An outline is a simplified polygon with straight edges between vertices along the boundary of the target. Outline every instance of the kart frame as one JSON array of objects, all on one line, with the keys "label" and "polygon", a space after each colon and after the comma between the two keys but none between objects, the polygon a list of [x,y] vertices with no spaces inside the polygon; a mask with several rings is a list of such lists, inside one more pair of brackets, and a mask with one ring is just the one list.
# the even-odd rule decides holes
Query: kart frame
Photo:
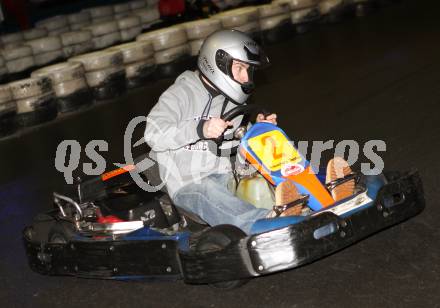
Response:
[{"label": "kart frame", "polygon": [[[264,227],[264,220],[261,228],[252,234],[233,239],[226,245],[220,249],[201,251],[194,248],[201,237],[212,228],[204,226],[195,232],[183,226],[189,218],[173,212],[172,218],[173,224],[167,229],[158,230],[145,224],[134,231],[119,235],[89,237],[77,232],[69,241],[62,243],[47,242],[49,230],[56,224],[61,225],[73,223],[60,218],[59,209],[37,216],[33,224],[23,230],[23,239],[30,266],[36,272],[48,275],[67,275],[88,278],[128,280],[137,279],[184,279],[186,283],[198,284],[215,283],[250,278],[295,268],[331,254],[384,229],[413,217],[422,211],[425,205],[422,183],[418,172],[412,171],[405,174],[386,174],[387,182],[376,191],[372,202],[355,210],[339,216],[329,211],[323,211],[298,221],[288,217],[273,219],[277,224]],[[373,185],[376,178],[371,177]]]}]

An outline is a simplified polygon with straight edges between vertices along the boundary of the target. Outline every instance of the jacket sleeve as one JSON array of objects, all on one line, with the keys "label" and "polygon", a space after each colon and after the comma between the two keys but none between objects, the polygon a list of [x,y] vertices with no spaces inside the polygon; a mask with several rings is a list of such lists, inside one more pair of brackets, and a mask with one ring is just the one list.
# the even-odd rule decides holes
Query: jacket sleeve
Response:
[{"label": "jacket sleeve", "polygon": [[161,95],[158,102],[153,108],[147,117],[147,123],[144,136],[145,140],[152,150],[157,152],[171,150],[175,150],[189,144],[196,142],[199,138],[197,131],[198,121],[185,117],[185,111],[192,109],[188,96],[183,89],[175,87],[171,87]]}]

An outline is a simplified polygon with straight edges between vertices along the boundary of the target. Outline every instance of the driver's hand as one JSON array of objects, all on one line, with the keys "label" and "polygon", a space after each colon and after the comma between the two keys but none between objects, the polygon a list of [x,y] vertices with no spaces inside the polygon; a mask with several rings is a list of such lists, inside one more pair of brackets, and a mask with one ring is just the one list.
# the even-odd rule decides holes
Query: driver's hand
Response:
[{"label": "driver's hand", "polygon": [[265,115],[261,113],[257,115],[256,122],[264,122],[271,123],[275,125],[277,125],[277,115],[274,113],[267,116],[265,116]]},{"label": "driver's hand", "polygon": [[225,121],[219,118],[212,118],[208,120],[203,124],[203,134],[206,139],[216,139],[220,137],[229,126],[233,126],[233,123],[229,121]]}]

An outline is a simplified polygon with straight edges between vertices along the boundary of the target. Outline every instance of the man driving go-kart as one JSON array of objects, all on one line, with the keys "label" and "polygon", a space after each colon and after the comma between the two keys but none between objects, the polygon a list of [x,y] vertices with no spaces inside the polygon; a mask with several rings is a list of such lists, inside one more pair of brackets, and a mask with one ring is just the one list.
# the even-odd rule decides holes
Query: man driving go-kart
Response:
[{"label": "man driving go-kart", "polygon": [[[336,157],[328,164],[325,174],[317,172],[289,140],[288,136],[276,124],[276,115],[265,112],[258,114],[254,126],[246,125],[255,106],[245,104],[253,87],[253,70],[269,62],[256,43],[241,32],[228,30],[214,33],[207,38],[200,52],[197,72],[185,71],[161,96],[147,118],[145,139],[152,149],[150,157],[159,164],[159,180],[154,163],[146,170],[144,163],[129,164],[78,183],[72,195],[53,193],[54,208],[35,217],[32,224],[23,229],[23,240],[30,267],[36,272],[47,275],[70,275],[78,277],[127,280],[152,278],[169,279],[184,279],[186,283],[209,284],[222,288],[238,287],[252,278],[299,267],[331,254],[384,229],[413,217],[422,211],[425,205],[422,183],[418,172],[388,172],[377,175],[355,175],[343,158]],[[243,187],[251,188],[266,187],[258,194],[241,194]],[[154,187],[154,191],[144,190],[136,180],[136,175]],[[232,166],[230,158],[236,150],[239,163]],[[156,190],[163,187],[158,180],[165,182],[167,193]],[[254,196],[263,196],[265,204],[256,202]]]},{"label": "man driving go-kart", "polygon": [[[224,149],[236,146],[238,141],[223,141],[237,129],[243,117],[239,115],[230,121],[222,119],[225,114],[238,105],[245,105],[254,87],[253,76],[254,70],[268,64],[268,59],[255,41],[241,32],[234,30],[223,30],[214,33],[205,40],[198,57],[198,70],[185,72],[178,77],[173,85],[164,92],[149,114],[144,138],[152,150],[152,158],[158,162],[161,179],[165,182],[167,191],[176,205],[199,216],[212,226],[223,224],[233,224],[248,233],[257,219],[281,216],[300,215],[303,209],[302,196],[293,182],[287,179],[275,186],[275,206],[283,210],[270,210],[257,207],[237,197],[228,189],[227,184],[232,176],[232,165],[229,157],[222,157],[209,150],[212,140]],[[333,184],[329,195],[335,202],[354,194],[355,184],[354,178],[337,182],[351,174],[351,169],[342,158],[337,157],[329,162],[327,167],[326,182]],[[265,122],[276,125],[277,114],[257,114],[256,122]]]}]

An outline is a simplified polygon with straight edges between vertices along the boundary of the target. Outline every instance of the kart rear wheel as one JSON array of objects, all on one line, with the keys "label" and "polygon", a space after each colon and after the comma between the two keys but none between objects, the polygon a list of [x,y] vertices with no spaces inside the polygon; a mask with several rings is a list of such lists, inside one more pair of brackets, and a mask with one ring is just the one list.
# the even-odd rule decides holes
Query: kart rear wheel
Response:
[{"label": "kart rear wheel", "polygon": [[[238,241],[247,235],[240,229],[234,226],[230,225],[219,225],[211,228],[202,234],[200,238],[197,242],[196,247],[197,252],[205,252],[222,250],[223,249],[232,243]],[[240,279],[230,281],[218,282],[210,284],[211,287],[219,289],[229,290],[237,288],[242,286],[247,283],[251,279]]]},{"label": "kart rear wheel", "polygon": [[51,228],[48,234],[48,242],[51,243],[64,244],[68,243],[70,239],[74,236],[74,228],[72,224],[68,222],[64,221],[57,221]]}]

